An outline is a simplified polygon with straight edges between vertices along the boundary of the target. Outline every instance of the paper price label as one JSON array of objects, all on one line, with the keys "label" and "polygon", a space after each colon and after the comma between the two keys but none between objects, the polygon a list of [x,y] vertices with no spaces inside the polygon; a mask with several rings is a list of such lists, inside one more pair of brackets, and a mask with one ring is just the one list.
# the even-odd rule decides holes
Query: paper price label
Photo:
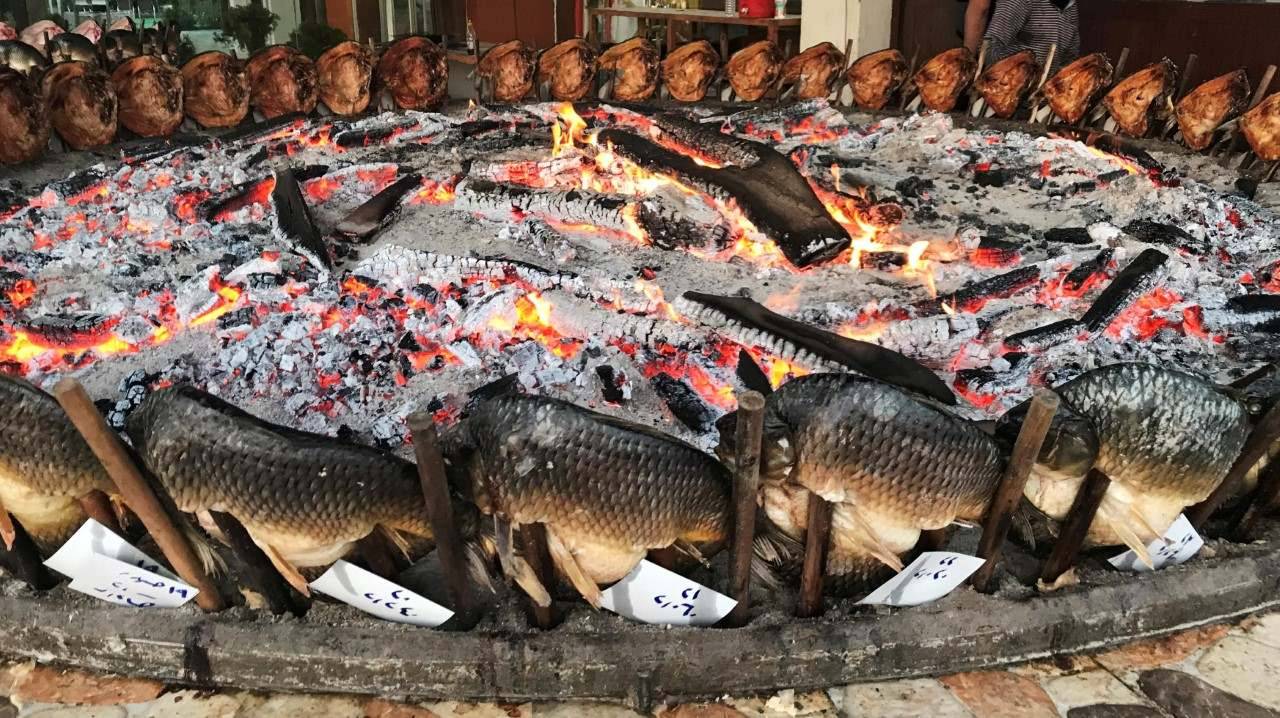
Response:
[{"label": "paper price label", "polygon": [[945,596],[961,584],[986,561],[973,556],[949,552],[925,552],[899,573],[857,603],[862,604],[874,604],[894,606],[914,606],[930,602]]},{"label": "paper price label", "polygon": [[731,611],[738,604],[735,600],[643,559],[631,573],[601,594],[601,605],[612,612],[643,623],[665,625],[702,626],[716,623]]},{"label": "paper price label", "polygon": [[1168,565],[1178,565],[1190,559],[1203,547],[1204,542],[1184,515],[1181,514],[1164,534],[1162,539],[1149,544],[1147,548],[1154,566],[1148,567],[1132,549],[1110,559],[1109,563],[1121,570],[1140,572],[1147,572]]},{"label": "paper price label", "polygon": [[184,583],[111,557],[98,555],[94,559],[78,568],[68,588],[119,605],[140,608],[175,608],[184,605],[198,594],[198,590]]},{"label": "paper price label", "polygon": [[426,627],[437,627],[454,615],[452,611],[390,581],[343,560],[339,560],[321,576],[310,584],[311,588],[369,614],[384,620]]},{"label": "paper price label", "polygon": [[104,557],[111,558],[159,575],[172,581],[180,581],[179,577],[162,566],[156,561],[93,519],[88,519],[77,531],[55,554],[45,561],[46,566],[73,579],[84,573],[84,568]]}]

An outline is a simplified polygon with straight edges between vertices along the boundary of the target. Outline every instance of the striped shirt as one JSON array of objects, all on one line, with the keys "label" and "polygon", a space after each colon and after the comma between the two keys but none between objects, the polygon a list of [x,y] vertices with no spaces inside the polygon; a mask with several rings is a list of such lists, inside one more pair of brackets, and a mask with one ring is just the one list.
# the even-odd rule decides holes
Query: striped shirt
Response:
[{"label": "striped shirt", "polygon": [[988,43],[987,65],[1024,50],[1033,50],[1039,63],[1044,64],[1051,44],[1057,45],[1051,74],[1075,59],[1079,53],[1079,16],[1077,2],[1072,0],[1061,10],[1052,0],[995,0],[995,8],[984,38]]}]

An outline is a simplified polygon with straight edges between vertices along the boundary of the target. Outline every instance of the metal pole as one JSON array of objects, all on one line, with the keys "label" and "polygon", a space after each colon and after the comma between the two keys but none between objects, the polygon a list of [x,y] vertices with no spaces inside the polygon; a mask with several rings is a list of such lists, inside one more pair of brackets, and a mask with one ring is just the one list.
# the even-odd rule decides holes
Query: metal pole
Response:
[{"label": "metal pole", "polygon": [[81,385],[72,377],[63,378],[54,388],[53,394],[103,466],[127,504],[139,517],[173,568],[183,580],[199,590],[195,600],[206,613],[222,610],[225,605],[216,585],[210,580],[190,544],[158,499],[113,430],[108,426]]}]

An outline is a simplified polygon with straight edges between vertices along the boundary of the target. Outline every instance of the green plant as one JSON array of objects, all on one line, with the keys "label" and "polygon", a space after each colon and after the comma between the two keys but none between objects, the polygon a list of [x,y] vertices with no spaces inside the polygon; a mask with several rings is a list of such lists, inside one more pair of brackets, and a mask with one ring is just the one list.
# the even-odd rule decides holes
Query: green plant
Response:
[{"label": "green plant", "polygon": [[299,25],[290,35],[290,44],[315,61],[323,52],[347,39],[345,32],[322,23],[312,22],[306,22]]},{"label": "green plant", "polygon": [[217,39],[221,42],[236,41],[251,54],[265,47],[267,38],[275,29],[279,20],[278,16],[259,5],[251,4],[249,5],[229,8],[223,18],[223,28]]}]

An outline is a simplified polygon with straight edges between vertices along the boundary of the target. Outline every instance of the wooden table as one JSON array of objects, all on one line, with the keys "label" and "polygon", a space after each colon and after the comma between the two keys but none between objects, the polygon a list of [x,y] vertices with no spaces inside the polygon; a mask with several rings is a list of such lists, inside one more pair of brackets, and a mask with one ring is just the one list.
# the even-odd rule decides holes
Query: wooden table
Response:
[{"label": "wooden table", "polygon": [[[782,17],[756,18],[742,17],[716,10],[695,10],[668,8],[638,7],[604,7],[588,9],[586,28],[588,40],[597,45],[596,38],[602,38],[605,43],[612,42],[610,20],[614,17],[632,17],[640,20],[666,22],[666,51],[670,52],[675,42],[675,24],[682,22],[699,24],[728,26],[733,25],[761,27],[766,28],[768,39],[777,44],[780,28],[799,28],[802,18],[798,15],[787,15]],[[728,32],[721,32],[720,47],[722,58],[727,60],[728,48]],[[596,18],[602,19],[601,35],[596,33]]]}]

